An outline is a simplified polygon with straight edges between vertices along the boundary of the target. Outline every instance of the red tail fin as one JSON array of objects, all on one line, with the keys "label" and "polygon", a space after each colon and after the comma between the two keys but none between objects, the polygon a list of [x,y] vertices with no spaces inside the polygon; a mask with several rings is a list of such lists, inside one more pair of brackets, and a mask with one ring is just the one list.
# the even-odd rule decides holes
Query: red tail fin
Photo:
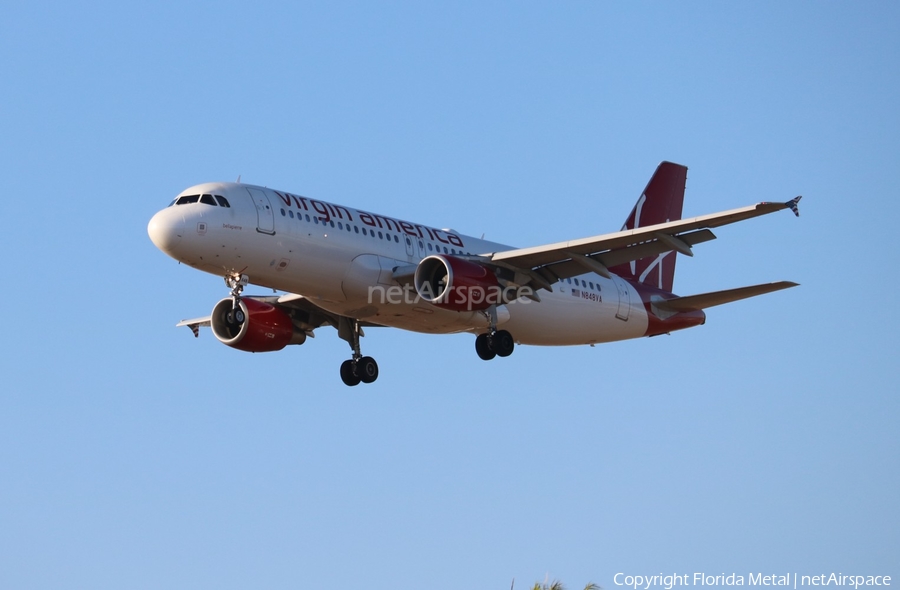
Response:
[{"label": "red tail fin", "polygon": [[[687,172],[687,167],[669,162],[661,162],[622,228],[624,230],[658,224],[681,219]],[[610,268],[611,272],[628,279],[646,284],[669,292],[673,291],[676,254],[673,250],[656,256],[644,258]]]}]

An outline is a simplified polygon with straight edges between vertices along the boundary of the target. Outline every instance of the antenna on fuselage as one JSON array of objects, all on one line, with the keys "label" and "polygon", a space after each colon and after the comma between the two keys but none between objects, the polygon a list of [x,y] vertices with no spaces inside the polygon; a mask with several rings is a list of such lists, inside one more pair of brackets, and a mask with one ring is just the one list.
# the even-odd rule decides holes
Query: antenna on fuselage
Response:
[{"label": "antenna on fuselage", "polygon": [[241,176],[239,173],[239,176],[237,178],[236,183],[238,183],[238,185],[241,181]]}]

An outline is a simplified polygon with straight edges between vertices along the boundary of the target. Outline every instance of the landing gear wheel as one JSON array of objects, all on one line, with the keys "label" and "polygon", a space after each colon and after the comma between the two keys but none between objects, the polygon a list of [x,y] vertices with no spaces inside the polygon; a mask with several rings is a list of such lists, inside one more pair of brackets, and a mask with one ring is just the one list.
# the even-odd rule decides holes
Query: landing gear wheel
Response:
[{"label": "landing gear wheel", "polygon": [[227,325],[235,329],[239,329],[244,322],[246,318],[244,312],[240,308],[236,308],[231,310],[226,313],[225,317],[225,321]]},{"label": "landing gear wheel", "polygon": [[507,357],[512,354],[515,344],[511,334],[505,330],[501,330],[494,333],[490,339],[491,348],[499,357]]},{"label": "landing gear wheel", "polygon": [[345,360],[340,367],[340,372],[341,378],[345,385],[350,386],[354,386],[359,384],[361,380],[359,376],[356,373],[353,361],[351,360]]},{"label": "landing gear wheel", "polygon": [[356,364],[356,374],[358,375],[358,379],[367,384],[375,381],[378,376],[378,368],[377,364],[373,358],[367,356],[361,358]]},{"label": "landing gear wheel", "polygon": [[488,361],[496,357],[496,353],[491,348],[488,334],[481,334],[477,336],[475,343],[476,354],[483,360]]}]

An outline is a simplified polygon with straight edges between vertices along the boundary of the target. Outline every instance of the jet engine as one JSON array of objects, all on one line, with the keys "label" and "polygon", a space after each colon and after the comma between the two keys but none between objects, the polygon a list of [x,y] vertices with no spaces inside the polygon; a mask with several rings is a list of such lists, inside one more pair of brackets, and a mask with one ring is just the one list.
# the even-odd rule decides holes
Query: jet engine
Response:
[{"label": "jet engine", "polygon": [[211,328],[214,335],[220,342],[237,349],[249,352],[267,352],[280,350],[289,344],[303,344],[307,334],[295,328],[289,315],[281,309],[270,304],[250,298],[241,298],[236,309],[231,298],[227,298],[218,302],[212,311],[211,320]]},{"label": "jet engine", "polygon": [[516,298],[515,289],[504,289],[491,269],[481,264],[452,256],[432,255],[422,259],[415,272],[414,285],[419,296],[427,302],[440,307],[457,311],[485,310],[492,305],[500,305]]}]

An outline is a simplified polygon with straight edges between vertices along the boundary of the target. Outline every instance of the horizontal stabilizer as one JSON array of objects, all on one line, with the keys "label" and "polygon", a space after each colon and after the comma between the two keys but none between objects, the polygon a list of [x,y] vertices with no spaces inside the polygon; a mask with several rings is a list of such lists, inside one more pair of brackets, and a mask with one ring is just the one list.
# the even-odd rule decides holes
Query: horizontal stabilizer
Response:
[{"label": "horizontal stabilizer", "polygon": [[670,311],[677,312],[699,310],[784,289],[798,286],[798,284],[790,281],[775,282],[707,293],[683,297],[678,297],[663,301],[655,302],[656,307]]}]

